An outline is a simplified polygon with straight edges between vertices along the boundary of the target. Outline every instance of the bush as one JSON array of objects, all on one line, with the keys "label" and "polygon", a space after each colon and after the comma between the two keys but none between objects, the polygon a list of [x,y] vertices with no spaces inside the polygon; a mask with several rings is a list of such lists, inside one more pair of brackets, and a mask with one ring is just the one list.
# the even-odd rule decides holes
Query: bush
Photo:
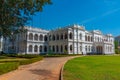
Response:
[{"label": "bush", "polygon": [[0,75],[8,72],[14,70],[18,68],[19,64],[18,62],[9,62],[5,63],[0,63]]},{"label": "bush", "polygon": [[6,56],[11,57],[24,58],[28,58],[29,59],[34,58],[40,56],[37,54],[6,54]]},{"label": "bush", "polygon": [[115,53],[118,54],[120,54],[120,50],[116,49],[115,48]]},{"label": "bush", "polygon": [[73,56],[77,56],[82,54],[48,54],[46,55],[42,55],[45,57],[62,57]]}]

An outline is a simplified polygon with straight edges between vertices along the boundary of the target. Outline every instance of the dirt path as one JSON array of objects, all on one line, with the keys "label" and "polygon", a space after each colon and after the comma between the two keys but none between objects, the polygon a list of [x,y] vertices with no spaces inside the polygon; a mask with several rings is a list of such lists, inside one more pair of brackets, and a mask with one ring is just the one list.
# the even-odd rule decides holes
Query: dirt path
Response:
[{"label": "dirt path", "polygon": [[64,63],[68,60],[72,58],[77,57],[77,56],[72,57],[74,56],[70,57],[66,57],[50,58],[45,58],[41,61],[28,65],[24,66],[21,66],[19,69],[8,73],[0,76],[0,80],[59,80],[59,78],[60,70]]}]

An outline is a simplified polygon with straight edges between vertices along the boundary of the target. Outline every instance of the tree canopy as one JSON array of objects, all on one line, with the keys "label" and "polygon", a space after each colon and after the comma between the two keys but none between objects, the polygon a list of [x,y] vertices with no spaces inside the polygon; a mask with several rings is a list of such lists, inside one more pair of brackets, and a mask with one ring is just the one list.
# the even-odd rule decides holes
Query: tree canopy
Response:
[{"label": "tree canopy", "polygon": [[43,6],[49,4],[51,4],[51,0],[1,0],[0,3],[0,19],[1,17],[0,22],[0,36],[4,36],[5,37],[10,35],[15,32],[20,32],[25,24],[30,20],[31,20],[31,17],[29,16],[36,14],[34,13],[39,12],[43,10]]}]

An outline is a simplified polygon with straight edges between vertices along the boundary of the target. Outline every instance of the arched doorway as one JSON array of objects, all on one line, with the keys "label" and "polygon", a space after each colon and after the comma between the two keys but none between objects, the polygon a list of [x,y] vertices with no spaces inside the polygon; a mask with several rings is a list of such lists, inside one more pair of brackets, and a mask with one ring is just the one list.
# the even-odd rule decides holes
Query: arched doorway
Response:
[{"label": "arched doorway", "polygon": [[101,46],[97,46],[96,49],[97,54],[103,54],[103,47]]}]

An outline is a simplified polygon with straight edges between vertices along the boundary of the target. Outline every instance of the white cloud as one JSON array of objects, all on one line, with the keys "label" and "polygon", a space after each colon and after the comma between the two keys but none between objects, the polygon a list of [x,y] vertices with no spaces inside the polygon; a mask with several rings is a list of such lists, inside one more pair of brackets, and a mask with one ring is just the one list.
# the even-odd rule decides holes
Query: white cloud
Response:
[{"label": "white cloud", "polygon": [[114,9],[106,12],[99,16],[94,17],[81,21],[80,24],[84,24],[95,20],[98,19],[99,19],[112,14],[117,12],[120,11],[120,8],[116,8],[118,9]]}]

